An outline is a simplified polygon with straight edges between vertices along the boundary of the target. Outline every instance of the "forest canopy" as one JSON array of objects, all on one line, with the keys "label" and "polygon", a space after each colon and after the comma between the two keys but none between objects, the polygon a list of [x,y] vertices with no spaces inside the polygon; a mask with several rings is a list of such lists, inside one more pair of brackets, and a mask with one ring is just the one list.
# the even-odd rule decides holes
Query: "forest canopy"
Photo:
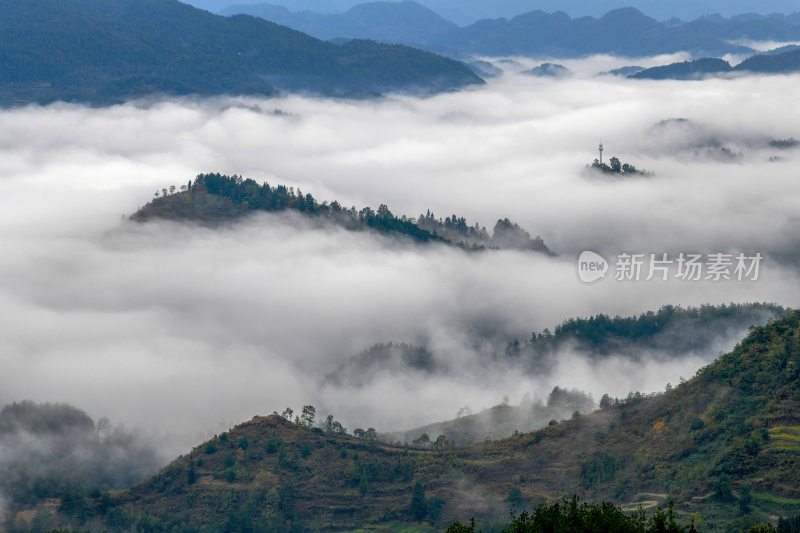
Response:
[{"label": "forest canopy", "polygon": [[539,236],[533,237],[525,230],[507,218],[499,219],[491,232],[477,223],[471,224],[464,218],[454,214],[444,218],[438,217],[429,210],[418,217],[396,216],[384,203],[376,210],[370,207],[346,207],[337,201],[319,201],[311,195],[286,185],[273,186],[265,182],[261,184],[252,179],[212,173],[202,174],[179,189],[175,187],[156,192],[156,198],[133,215],[133,219],[140,222],[155,218],[198,221],[212,223],[230,221],[253,212],[281,212],[290,211],[320,220],[329,221],[352,231],[373,230],[384,234],[402,236],[419,243],[436,242],[452,245],[470,250],[501,249],[531,251],[554,255]]}]

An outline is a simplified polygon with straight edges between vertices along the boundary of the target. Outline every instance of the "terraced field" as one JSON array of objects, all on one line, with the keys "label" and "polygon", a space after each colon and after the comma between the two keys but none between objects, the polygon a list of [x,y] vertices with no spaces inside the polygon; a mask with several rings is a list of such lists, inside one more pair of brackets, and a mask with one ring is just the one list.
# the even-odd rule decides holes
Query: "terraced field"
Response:
[{"label": "terraced field", "polygon": [[800,453],[800,426],[781,426],[769,429],[769,444],[768,449],[780,451],[787,451]]}]

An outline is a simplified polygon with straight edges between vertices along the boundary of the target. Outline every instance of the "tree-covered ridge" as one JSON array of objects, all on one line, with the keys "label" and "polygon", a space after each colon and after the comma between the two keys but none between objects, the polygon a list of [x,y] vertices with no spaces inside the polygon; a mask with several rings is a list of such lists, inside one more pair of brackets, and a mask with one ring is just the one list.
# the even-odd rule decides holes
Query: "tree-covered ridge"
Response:
[{"label": "tree-covered ridge", "polygon": [[521,349],[535,353],[543,353],[557,350],[567,344],[574,344],[594,355],[617,353],[635,354],[647,350],[681,354],[696,352],[708,347],[710,339],[730,335],[753,326],[762,325],[771,320],[785,315],[788,311],[779,305],[766,303],[733,304],[703,305],[698,307],[664,306],[657,311],[648,311],[639,315],[625,317],[600,314],[586,318],[571,318],[558,325],[552,332],[548,329],[533,333]]},{"label": "tree-covered ridge", "polygon": [[132,216],[133,220],[144,221],[154,218],[178,220],[192,220],[212,223],[232,220],[253,212],[276,212],[291,211],[320,220],[331,222],[353,231],[372,230],[385,234],[405,237],[421,243],[438,242],[471,250],[500,249],[528,250],[554,255],[539,236],[533,237],[521,227],[507,219],[498,220],[491,234],[478,224],[469,225],[465,218],[454,215],[441,219],[429,211],[417,218],[394,215],[385,204],[375,210],[369,207],[359,209],[344,206],[337,201],[321,203],[311,195],[284,185],[271,186],[266,182],[259,184],[255,180],[216,174],[200,174],[194,181],[178,189],[174,187],[157,192],[154,200]]},{"label": "tree-covered ridge", "polygon": [[704,58],[648,68],[628,77],[636,79],[653,79],[657,80],[672,79],[683,80],[698,79],[710,76],[717,76],[732,73],[756,73],[763,74],[792,73],[800,71],[800,50],[787,47],[785,52],[778,49],[773,53],[769,52],[751,56],[735,66],[731,66],[726,60],[715,58]]},{"label": "tree-covered ridge", "polygon": [[[4,506],[0,509],[0,521],[5,511],[11,516],[16,511],[55,500],[59,502],[59,510],[67,515],[88,519],[94,512],[88,502],[91,497],[100,508],[107,509],[110,505],[109,490],[126,488],[156,471],[161,461],[154,448],[139,435],[113,426],[107,419],[93,420],[83,411],[65,404],[38,404],[28,401],[6,405],[0,411],[0,494]],[[13,530],[14,520],[5,523],[7,530]],[[31,524],[32,530],[41,530],[41,523]],[[4,529],[4,522],[0,522],[0,530]]]},{"label": "tree-covered ridge", "polygon": [[[658,394],[643,395],[613,404],[588,415],[578,415],[536,431],[464,448],[452,448],[445,442],[431,448],[391,446],[371,438],[369,429],[352,436],[331,416],[318,428],[312,406],[306,406],[292,424],[293,412],[255,418],[196,447],[151,478],[129,490],[115,494],[104,504],[100,498],[85,498],[92,518],[75,517],[73,528],[177,532],[194,531],[260,531],[353,530],[378,526],[390,530],[442,528],[475,517],[477,529],[493,532],[498,521],[508,522],[509,511],[530,510],[522,526],[506,531],[588,531],[584,527],[545,529],[534,527],[547,516],[535,517],[541,502],[551,505],[572,493],[586,501],[611,502],[626,513],[636,513],[640,507],[668,531],[673,531],[668,512],[670,500],[682,525],[693,521],[698,531],[746,531],[768,520],[793,533],[797,520],[777,518],[800,514],[800,486],[796,483],[800,464],[800,312],[792,312],[779,320],[754,330],[733,350],[702,370],[693,378]],[[598,532],[631,531],[594,523]],[[563,512],[543,509],[560,523]],[[606,517],[620,517],[614,509],[607,509]]]},{"label": "tree-covered ridge", "polygon": [[416,49],[361,40],[336,45],[251,16],[221,17],[174,0],[0,0],[0,55],[2,67],[0,82],[0,105],[53,102],[59,100],[106,104],[154,95],[217,95],[230,94],[271,95],[280,90],[364,97],[389,91],[408,90],[427,92],[445,91],[483,82],[480,78],[460,62]]}]

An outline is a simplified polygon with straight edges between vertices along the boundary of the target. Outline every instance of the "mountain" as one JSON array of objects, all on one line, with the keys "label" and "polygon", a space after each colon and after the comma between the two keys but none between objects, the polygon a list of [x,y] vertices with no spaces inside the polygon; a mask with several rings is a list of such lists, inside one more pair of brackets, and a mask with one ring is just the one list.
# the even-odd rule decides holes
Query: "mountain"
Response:
[{"label": "mountain", "polygon": [[230,6],[220,12],[224,15],[246,14],[259,17],[303,32],[321,39],[328,40],[340,37],[362,39],[371,39],[385,42],[421,45],[430,43],[435,36],[443,32],[457,28],[455,24],[447,20],[420,4],[410,1],[401,2],[377,2],[360,4],[342,13],[334,14],[321,14],[308,11],[293,12],[284,7],[269,4],[241,5]]},{"label": "mountain", "polygon": [[[483,334],[475,332],[471,342],[481,347],[477,368],[488,373],[498,366],[531,378],[548,378],[558,371],[560,359],[566,354],[593,362],[610,361],[641,364],[646,361],[671,361],[691,356],[709,362],[734,345],[734,341],[743,337],[750,327],[763,325],[786,314],[788,310],[777,305],[762,303],[707,305],[696,307],[664,306],[657,310],[625,317],[600,314],[584,318],[571,318],[550,329],[535,331],[522,341],[489,331]],[[336,386],[362,387],[374,384],[382,378],[399,374],[427,378],[452,375],[459,354],[439,351],[425,345],[411,345],[403,343],[380,343],[354,355],[346,356],[328,373],[326,381]],[[526,412],[517,417],[512,410],[500,411],[501,428],[491,427],[483,421],[481,431],[462,430],[456,427],[472,420],[466,416],[459,419],[454,432],[439,429],[439,433],[460,444],[481,442],[488,436],[495,438],[509,436],[515,431],[531,431],[544,425],[557,414]],[[402,432],[408,436],[397,437],[403,442],[414,440],[429,429],[415,429]],[[780,142],[796,146],[798,141],[789,139]],[[566,414],[571,415],[576,408],[567,408]],[[451,422],[436,422],[443,427]]]},{"label": "mountain", "polygon": [[574,389],[570,390],[556,386],[549,394],[546,402],[525,400],[517,407],[504,403],[474,414],[467,408],[462,409],[457,418],[449,421],[428,424],[411,430],[381,434],[380,439],[385,442],[409,445],[411,443],[420,447],[431,446],[442,434],[452,446],[462,447],[492,440],[503,439],[515,434],[541,429],[556,420],[570,419],[575,412],[586,413],[593,411],[597,406],[590,395]]},{"label": "mountain", "polygon": [[565,57],[599,53],[607,53],[635,57],[666,53],[689,52],[696,57],[753,52],[749,48],[735,43],[756,40],[789,41],[800,39],[800,21],[797,17],[750,15],[739,15],[727,18],[718,15],[702,17],[689,22],[677,21],[661,22],[632,7],[614,9],[597,18],[587,17],[571,17],[555,6],[553,12],[520,8],[519,15],[508,18],[489,18],[480,20],[463,27],[457,27],[421,5],[412,2],[390,3],[361,4],[343,13],[324,15],[308,11],[292,12],[284,7],[264,4],[251,6],[243,5],[225,9],[224,13],[249,13],[326,39],[368,37],[379,41],[403,43],[420,46],[432,51],[458,57],[473,55],[505,56],[514,55]]},{"label": "mountain", "polygon": [[766,16],[775,13],[791,13],[798,10],[797,3],[790,0],[763,0],[757,3],[747,0],[673,0],[666,2],[659,0],[496,0],[489,2],[478,0],[423,0],[423,4],[459,24],[468,24],[481,19],[510,18],[519,14],[535,10],[552,11],[563,11],[574,17],[593,16],[597,17],[611,10],[630,7],[640,10],[652,17],[665,20],[675,17],[686,20],[717,13],[727,16],[756,12]]},{"label": "mountain", "polygon": [[386,205],[381,205],[377,210],[367,207],[360,209],[344,207],[337,201],[319,203],[313,196],[283,185],[272,187],[267,183],[259,184],[252,179],[216,174],[202,174],[179,191],[173,186],[171,192],[165,189],[151,202],[137,211],[131,218],[136,221],[167,220],[218,224],[237,221],[245,216],[260,212],[292,212],[305,217],[312,222],[337,225],[351,231],[373,231],[403,238],[418,243],[441,243],[473,251],[491,249],[509,249],[538,252],[554,255],[539,236],[532,238],[529,233],[507,219],[498,220],[491,233],[477,224],[469,225],[465,219],[452,215],[444,219],[438,218],[429,211],[416,218],[393,215]]},{"label": "mountain", "polygon": [[789,51],[777,54],[756,55],[747,59],[734,68],[738,71],[747,71],[761,73],[788,73],[800,71],[800,50],[796,49],[789,49]]},{"label": "mountain", "polygon": [[551,63],[544,63],[531,69],[521,72],[524,74],[536,77],[546,77],[553,78],[566,77],[572,75],[572,71],[563,65]]},{"label": "mountain", "polygon": [[647,511],[672,500],[680,520],[693,520],[698,530],[746,530],[752,523],[800,512],[800,373],[800,312],[794,312],[779,320],[753,330],[734,350],[698,371],[694,378],[654,395],[631,394],[627,399],[606,401],[603,409],[529,433],[456,450],[440,438],[431,448],[390,446],[374,440],[374,431],[354,430],[359,437],[347,436],[332,418],[316,428],[309,408],[296,424],[279,416],[257,417],[196,447],[148,480],[114,496],[105,509],[96,511],[106,523],[110,520],[147,531],[255,531],[315,529],[399,528],[426,521],[436,527],[473,517],[481,523],[507,518],[510,504],[520,507],[575,494],[592,501],[613,501],[632,511],[640,505]]},{"label": "mountain", "polygon": [[[573,17],[592,16],[596,17],[615,9],[631,6],[659,20],[678,19],[688,20],[717,13],[729,17],[745,13],[771,16],[777,13],[786,14],[796,12],[798,8],[795,0],[761,0],[757,3],[750,0],[672,0],[668,3],[661,0],[496,0],[489,2],[482,0],[420,0],[420,3],[460,25],[467,25],[483,19],[511,18],[519,14],[536,10],[549,11],[563,11]],[[284,0],[286,6],[294,10],[308,10],[323,13],[338,13],[359,4],[359,0]],[[232,0],[187,0],[191,4],[214,11],[220,10],[230,4]],[[260,0],[249,0],[241,3],[256,4]]]},{"label": "mountain", "polygon": [[731,72],[733,69],[727,61],[721,59],[711,58],[705,58],[692,61],[685,61],[663,66],[659,66],[646,69],[629,77],[636,79],[652,79],[656,80],[673,79],[682,80],[701,79],[705,77]]},{"label": "mountain", "polygon": [[161,93],[171,95],[272,94],[278,89],[351,96],[369,95],[391,90],[440,91],[483,82],[463,64],[419,50],[364,41],[354,41],[338,46],[251,16],[222,17],[170,0],[0,0],[0,32],[5,37],[0,41],[3,75],[0,85],[0,103],[50,102],[56,99],[104,104]]},{"label": "mountain", "polygon": [[645,69],[629,77],[637,79],[676,79],[680,80],[695,79],[734,72],[741,73],[756,73],[771,74],[792,73],[800,71],[800,50],[789,47],[787,52],[761,54],[750,57],[734,67],[723,59],[708,58],[671,64]]},{"label": "mountain", "polygon": [[[746,49],[740,46],[730,44],[726,39],[714,33],[692,30],[683,25],[668,25],[646,16],[634,8],[624,8],[611,11],[599,18],[583,17],[573,19],[563,12],[548,13],[541,11],[528,12],[510,19],[483,20],[466,27],[444,33],[436,39],[436,50],[452,54],[517,55],[563,57],[600,53],[606,53],[634,57],[687,51],[695,55],[717,55]],[[800,28],[795,28],[795,33],[800,36]]]}]

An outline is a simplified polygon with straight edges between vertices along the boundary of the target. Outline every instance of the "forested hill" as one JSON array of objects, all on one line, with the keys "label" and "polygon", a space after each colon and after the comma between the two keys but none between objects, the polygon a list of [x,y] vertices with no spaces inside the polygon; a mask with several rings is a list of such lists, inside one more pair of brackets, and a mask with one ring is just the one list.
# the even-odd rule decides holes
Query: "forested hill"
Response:
[{"label": "forested hill", "polygon": [[751,56],[734,67],[724,60],[715,58],[704,58],[691,61],[685,61],[646,69],[629,76],[636,79],[655,79],[659,80],[668,79],[687,80],[733,73],[738,74],[748,73],[767,74],[788,74],[800,71],[800,50],[787,46],[785,52],[781,49],[771,52]]},{"label": "forested hill", "polygon": [[444,439],[432,448],[407,448],[379,443],[371,431],[355,430],[353,438],[331,418],[318,426],[306,408],[299,424],[276,415],[256,418],[195,448],[152,478],[103,504],[86,495],[84,508],[91,518],[144,531],[236,531],[345,530],[379,526],[394,528],[413,525],[442,529],[455,520],[477,519],[479,525],[507,518],[510,506],[518,510],[572,493],[593,501],[612,501],[632,511],[640,505],[648,512],[672,499],[681,522],[693,520],[698,531],[747,531],[752,523],[800,513],[800,368],[800,312],[794,312],[779,320],[754,330],[734,350],[698,372],[694,378],[662,393],[611,402],[602,410],[504,440],[453,450]]},{"label": "forested hill", "polygon": [[472,250],[495,249],[527,250],[554,255],[539,236],[532,238],[526,230],[506,219],[498,220],[491,233],[477,224],[469,225],[465,218],[453,215],[441,220],[429,211],[416,218],[394,215],[385,204],[375,210],[367,206],[359,210],[354,207],[346,208],[336,201],[321,203],[310,194],[283,185],[271,186],[267,183],[259,184],[252,179],[218,174],[201,174],[192,182],[178,189],[163,189],[154,200],[133,215],[132,219],[141,222],[153,219],[182,220],[213,224],[237,220],[246,215],[258,212],[294,212],[313,219],[336,224],[353,231],[368,230],[408,238],[418,243],[437,242]]},{"label": "forested hill", "polygon": [[762,325],[776,318],[784,316],[788,311],[781,306],[765,303],[706,305],[698,307],[663,306],[657,311],[649,311],[640,315],[624,317],[601,314],[585,318],[571,318],[558,325],[552,332],[547,329],[533,333],[528,341],[523,344],[511,344],[507,353],[519,355],[521,350],[532,357],[539,357],[570,347],[586,353],[596,358],[611,355],[641,358],[646,354],[659,353],[672,356],[677,356],[708,351],[728,337],[741,337],[748,328]]},{"label": "forested hill", "polygon": [[368,41],[353,41],[341,46],[322,41],[283,26],[250,16],[223,17],[171,0],[0,0],[0,64],[0,105],[61,100],[106,104],[154,94],[178,95],[271,94],[280,89],[349,96],[366,96],[388,91],[409,90],[424,92],[443,91],[483,82],[460,62],[404,46],[391,46]]}]

